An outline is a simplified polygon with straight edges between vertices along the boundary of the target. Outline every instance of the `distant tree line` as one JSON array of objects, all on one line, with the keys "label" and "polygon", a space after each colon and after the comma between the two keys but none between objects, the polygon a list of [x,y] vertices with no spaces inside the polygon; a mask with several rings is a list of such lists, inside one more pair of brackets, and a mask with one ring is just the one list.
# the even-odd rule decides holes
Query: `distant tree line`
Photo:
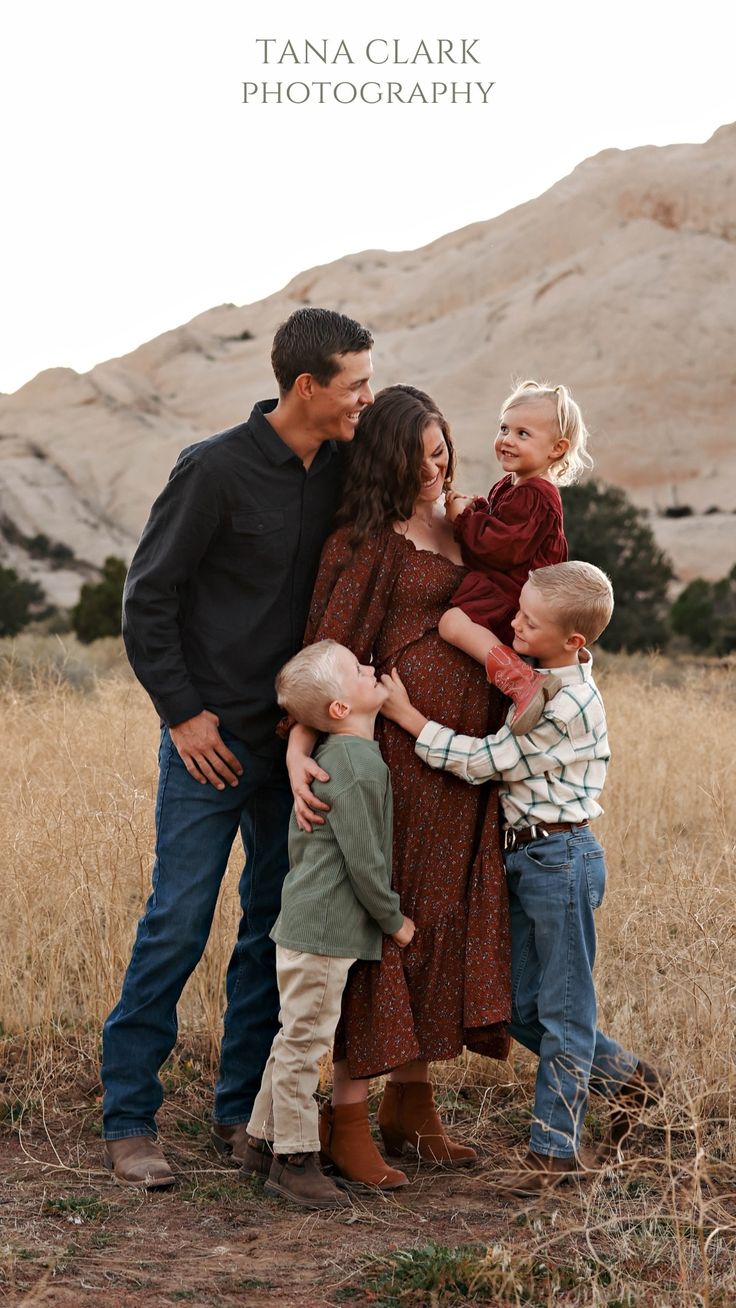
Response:
[{"label": "distant tree line", "polygon": [[119,635],[121,631],[123,589],[127,571],[125,561],[110,555],[103,564],[102,577],[99,583],[86,583],[82,586],[78,603],[71,612],[72,627],[81,642],[87,644],[102,637]]},{"label": "distant tree line", "polygon": [[720,655],[736,649],[736,564],[724,579],[714,583],[699,578],[689,583],[672,604],[667,597],[674,575],[671,562],[656,542],[645,512],[634,505],[620,487],[606,486],[593,480],[563,490],[565,525],[570,557],[593,562],[611,577],[615,598],[615,612],[601,643],[606,649],[635,651],[667,647],[673,635],[684,638],[688,645],[699,652]]},{"label": "distant tree line", "polygon": [[[673,636],[697,652],[722,655],[736,649],[736,565],[717,583],[696,577],[670,604],[667,593],[675,575],[670,560],[656,542],[645,512],[634,505],[622,489],[593,481],[563,489],[565,527],[571,557],[593,562],[611,577],[615,596],[615,613],[601,643],[606,649],[635,651],[666,647]],[[83,643],[120,634],[122,597],[127,567],[122,559],[110,555],[105,561],[99,582],[83,584],[78,602],[69,615],[72,628]],[[14,569],[0,566],[0,636],[13,636],[34,619],[50,612],[39,584],[20,578]],[[45,537],[34,538],[35,554],[50,553]]]},{"label": "distant tree line", "polygon": [[709,582],[702,578],[696,578],[688,584],[673,603],[670,614],[671,625],[674,632],[687,638],[696,650],[724,655],[736,649],[736,564],[728,575],[715,583]]},{"label": "distant tree line", "polygon": [[[125,561],[111,555],[104,562],[100,582],[82,585],[79,601],[69,613],[69,625],[82,643],[88,643],[105,636],[118,636],[121,631],[122,594],[127,570]],[[37,582],[21,578],[15,569],[0,566],[0,636],[14,636],[31,622],[48,617],[55,612],[47,603],[43,590]]]},{"label": "distant tree line", "polygon": [[32,619],[34,606],[40,612],[44,602],[44,592],[37,582],[21,578],[14,569],[0,566],[0,636],[14,636]]}]

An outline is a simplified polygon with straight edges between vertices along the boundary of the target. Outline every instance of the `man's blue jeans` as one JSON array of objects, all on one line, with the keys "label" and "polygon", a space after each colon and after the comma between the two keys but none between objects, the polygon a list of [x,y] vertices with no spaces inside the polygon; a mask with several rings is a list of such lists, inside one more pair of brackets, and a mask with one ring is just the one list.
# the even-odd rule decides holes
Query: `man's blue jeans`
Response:
[{"label": "man's blue jeans", "polygon": [[512,1037],[539,1055],[530,1146],[538,1154],[566,1157],[578,1152],[589,1087],[612,1099],[635,1070],[637,1058],[597,1029],[593,968],[596,950],[594,912],[604,898],[606,872],[603,850],[586,826],[578,826],[507,850],[504,856],[509,891],[512,940],[512,1020],[508,1028]]},{"label": "man's blue jeans", "polygon": [[208,938],[222,877],[239,828],[246,856],[239,886],[243,915],[227,974],[227,998],[219,1077],[215,1092],[214,1119],[223,1124],[247,1123],[278,1023],[278,993],[275,970],[275,947],[268,936],[280,908],[282,882],[288,868],[287,840],[292,798],[283,759],[270,760],[253,755],[242,742],[224,731],[220,734],[245,769],[237,787],[201,785],[188,774],[166,728],[162,729],[159,757],[160,776],[156,806],[156,846],[151,895],[141,918],[119,1002],[106,1021],[103,1032],[103,1134],[108,1140],[156,1132],[155,1115],[164,1098],[158,1071],[174,1047],[177,1035],[177,1004],[184,986],[203,953]]}]

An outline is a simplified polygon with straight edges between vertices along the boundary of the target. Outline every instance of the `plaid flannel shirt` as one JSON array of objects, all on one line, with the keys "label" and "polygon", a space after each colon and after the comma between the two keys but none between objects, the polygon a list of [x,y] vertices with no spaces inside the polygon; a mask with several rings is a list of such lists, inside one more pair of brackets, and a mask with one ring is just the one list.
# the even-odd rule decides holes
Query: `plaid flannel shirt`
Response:
[{"label": "plaid flannel shirt", "polygon": [[597,801],[604,784],[610,754],[603,701],[592,676],[592,658],[586,649],[581,662],[574,666],[552,669],[563,683],[562,689],[546,704],[543,716],[533,730],[519,737],[513,735],[507,720],[499,732],[482,738],[467,737],[435,722],[428,722],[416,742],[416,753],[430,766],[444,769],[472,784],[501,779],[500,797],[507,825],[518,828],[549,822],[579,822],[599,816],[603,810]]}]

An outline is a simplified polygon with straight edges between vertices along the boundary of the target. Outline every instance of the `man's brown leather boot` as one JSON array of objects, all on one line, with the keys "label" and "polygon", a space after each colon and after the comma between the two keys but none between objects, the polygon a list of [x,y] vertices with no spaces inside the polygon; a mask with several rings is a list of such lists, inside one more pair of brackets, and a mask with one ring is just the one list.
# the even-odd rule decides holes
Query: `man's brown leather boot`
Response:
[{"label": "man's brown leather boot", "polygon": [[523,1198],[531,1198],[543,1195],[562,1184],[582,1180],[587,1176],[593,1175],[598,1169],[593,1157],[571,1156],[558,1157],[539,1154],[529,1149],[518,1170],[500,1178],[497,1188],[503,1193]]},{"label": "man's brown leather boot", "polygon": [[114,1180],[120,1185],[150,1189],[166,1188],[175,1185],[175,1178],[159,1144],[153,1137],[145,1135],[106,1141],[103,1157],[104,1164],[111,1172]]},{"label": "man's brown leather boot", "polygon": [[273,1158],[273,1149],[267,1141],[248,1135],[248,1124],[227,1125],[215,1123],[211,1132],[212,1143],[219,1154],[234,1165],[241,1166],[249,1174],[268,1176]]}]

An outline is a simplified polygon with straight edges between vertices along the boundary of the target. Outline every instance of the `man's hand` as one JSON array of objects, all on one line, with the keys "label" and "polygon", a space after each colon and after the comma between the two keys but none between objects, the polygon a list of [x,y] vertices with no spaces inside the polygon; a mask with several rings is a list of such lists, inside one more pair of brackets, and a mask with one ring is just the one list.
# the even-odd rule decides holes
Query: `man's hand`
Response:
[{"label": "man's hand", "polygon": [[411,919],[405,916],[402,925],[399,930],[393,933],[391,938],[403,949],[410,943],[414,936],[415,932],[415,924]]},{"label": "man's hand", "polygon": [[446,496],[445,509],[446,516],[452,523],[466,509],[471,502],[472,497],[465,496],[453,491],[448,491]]},{"label": "man's hand", "polygon": [[416,737],[420,735],[428,720],[412,705],[405,687],[397,671],[394,667],[390,674],[383,674],[381,678],[382,685],[390,692],[379,711],[386,717],[393,721]]},{"label": "man's hand", "polygon": [[218,730],[219,717],[207,709],[197,715],[170,728],[171,738],[190,775],[202,785],[209,783],[219,790],[223,790],[226,783],[235,787],[243,772],[240,762],[223,741]]},{"label": "man's hand", "polygon": [[329,781],[330,777],[312,758],[311,753],[317,738],[317,733],[297,723],[289,734],[286,761],[291,786],[294,797],[294,806],[296,822],[300,830],[311,833],[314,826],[324,825],[324,819],[320,814],[329,810],[329,805],[314,795],[311,786],[314,780]]}]

